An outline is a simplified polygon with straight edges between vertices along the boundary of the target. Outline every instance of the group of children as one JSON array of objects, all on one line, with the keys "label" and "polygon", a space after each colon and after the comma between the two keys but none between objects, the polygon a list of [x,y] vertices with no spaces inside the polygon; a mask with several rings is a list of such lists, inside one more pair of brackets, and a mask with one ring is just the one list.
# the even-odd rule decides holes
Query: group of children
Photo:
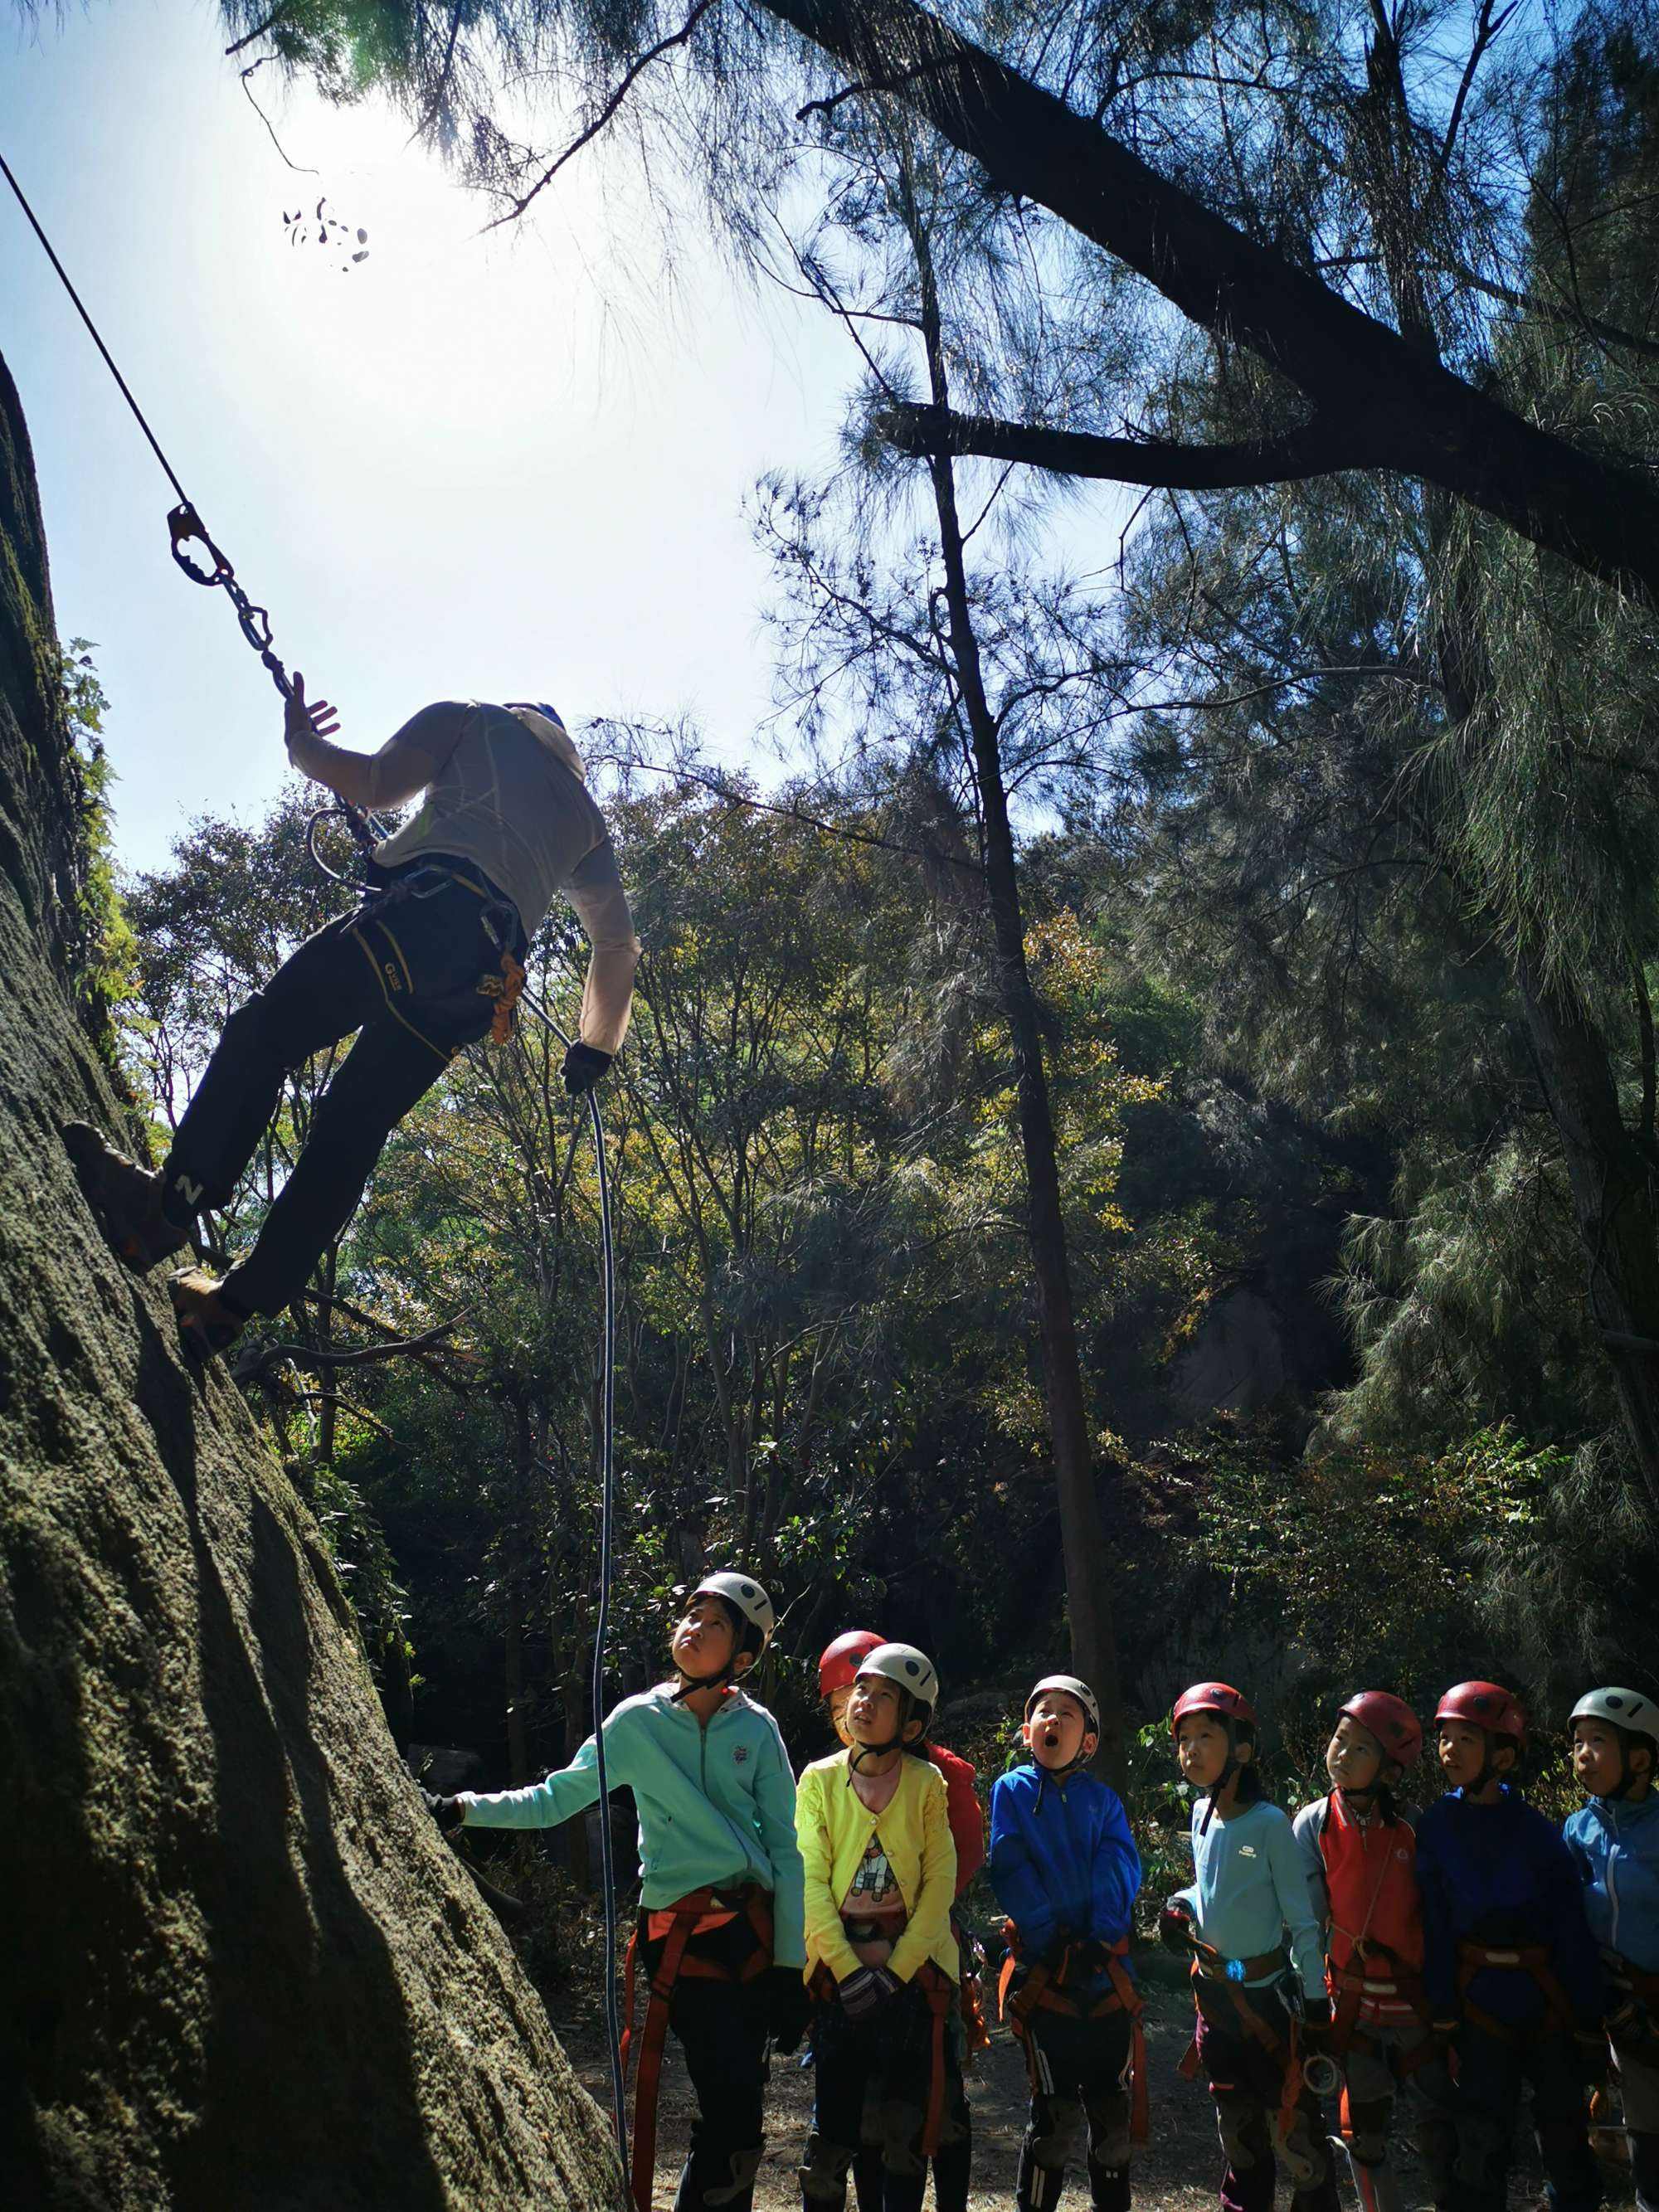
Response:
[{"label": "group of children", "polygon": [[[770,1600],[751,1577],[720,1571],[700,1583],[670,1638],[673,1680],[618,1705],[603,1723],[609,1782],[634,1789],[641,1832],[641,1913],[628,1964],[649,1983],[636,2057],[632,2195],[650,2212],[658,2076],[667,2030],[682,2044],[698,2106],[675,2212],[750,2212],[761,2156],[769,2046],[790,2053],[810,2034],[816,2099],[799,2176],[802,2206],[872,2212],[921,2212],[931,2166],[939,2212],[967,2212],[971,2146],[963,2057],[984,2039],[975,1947],[952,1917],[957,1898],[982,1863],[1006,1920],[1000,2004],[1025,2055],[1031,2096],[1015,2193],[1020,2212],[1049,2212],[1079,2166],[1097,2212],[1128,2207],[1132,2148],[1148,2129],[1141,2004],[1127,1954],[1143,1868],[1121,1802],[1087,1767],[1099,1744],[1099,1708],[1084,1681],[1057,1674],[1031,1690],[1021,1724],[1027,1757],[992,1784],[988,1860],[973,1768],[929,1740],[939,1680],[922,1652],[861,1630],[837,1637],[821,1659],[818,1686],[841,1748],[793,1775],[776,1722],[742,1689],[775,1626]],[[1526,1748],[1526,1719],[1510,1692],[1481,1681],[1448,1690],[1434,1716],[1443,1795],[1411,1826],[1395,1799],[1424,1743],[1412,1709],[1390,1692],[1363,1691],[1341,1707],[1325,1758],[1331,1790],[1291,1820],[1262,1794],[1255,1711],[1235,1687],[1212,1681],[1187,1690],[1170,1717],[1176,1762],[1192,1795],[1193,1882],[1164,1905],[1159,1936],[1189,1965],[1197,2030],[1182,2072],[1207,2076],[1224,2149],[1222,2212],[1267,2212],[1282,2167],[1297,2212],[1335,2212],[1341,2166],[1366,2207],[1404,2206],[1389,2148],[1396,2100],[1404,2093],[1437,2212],[1503,2212],[1514,2121],[1524,2089],[1557,2212],[1589,2212],[1602,2201],[1586,2097],[1619,2079],[1639,2212],[1659,2211],[1659,1708],[1632,1690],[1592,1691],[1573,1711],[1574,1770],[1588,1802],[1558,1832],[1510,1780]],[[445,1827],[552,1826],[592,1804],[599,1791],[593,1739],[568,1767],[528,1789],[431,1801]]]}]

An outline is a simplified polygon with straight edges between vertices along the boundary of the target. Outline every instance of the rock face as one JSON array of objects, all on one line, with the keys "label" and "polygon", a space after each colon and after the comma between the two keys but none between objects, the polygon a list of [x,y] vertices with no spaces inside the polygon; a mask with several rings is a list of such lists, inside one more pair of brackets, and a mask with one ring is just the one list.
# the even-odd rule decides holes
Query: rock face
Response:
[{"label": "rock face", "polygon": [[180,1360],[161,1273],[140,1282],[107,1252],[79,1194],[57,1131],[72,1115],[119,1129],[116,1103],[70,1001],[77,782],[57,702],[56,653],[38,501],[17,393],[0,364],[0,2193],[9,2205],[225,2212],[415,2212],[434,2206],[595,2209],[621,2203],[606,2121],[580,2087],[501,1931],[431,1824],[396,1757],[346,1605],[318,1535],[218,1363],[198,1375]]}]

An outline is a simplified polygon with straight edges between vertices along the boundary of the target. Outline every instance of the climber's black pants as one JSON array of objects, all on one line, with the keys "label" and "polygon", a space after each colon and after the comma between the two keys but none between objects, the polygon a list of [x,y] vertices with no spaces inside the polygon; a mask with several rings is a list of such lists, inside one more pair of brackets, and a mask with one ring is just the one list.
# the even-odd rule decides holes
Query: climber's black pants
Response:
[{"label": "climber's black pants", "polygon": [[463,1048],[488,1032],[502,987],[501,956],[483,923],[488,908],[507,944],[519,938],[516,916],[488,881],[445,859],[438,866],[412,862],[389,880],[389,888],[308,939],[230,1019],[182,1121],[164,1170],[166,1204],[173,1217],[228,1203],[279,1102],[284,1073],[356,1030],[361,1033],[315,1109],[302,1151],[268,1212],[252,1249],[230,1271],[224,1286],[230,1301],[251,1312],[276,1313],[297,1297],[320,1255],[347,1223],[388,1135]]}]

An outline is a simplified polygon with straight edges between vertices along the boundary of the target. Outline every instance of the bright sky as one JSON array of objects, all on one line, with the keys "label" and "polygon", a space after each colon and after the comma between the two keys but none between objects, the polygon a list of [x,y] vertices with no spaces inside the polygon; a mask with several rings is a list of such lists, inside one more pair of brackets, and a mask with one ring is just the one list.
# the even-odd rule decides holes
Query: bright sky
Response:
[{"label": "bright sky", "polygon": [[[780,298],[758,302],[711,254],[691,258],[671,312],[655,295],[650,215],[640,210],[641,276],[613,273],[606,234],[627,225],[627,172],[597,148],[580,158],[527,222],[485,240],[475,235],[485,216],[384,111],[335,111],[260,74],[253,85],[303,178],[287,169],[244,94],[215,10],[201,0],[121,4],[0,29],[0,144],[207,525],[273,618],[277,651],[343,711],[342,741],[368,749],[431,696],[549,697],[575,723],[593,714],[695,714],[716,758],[739,760],[770,701],[770,653],[759,625],[768,581],[741,515],[751,483],[770,466],[815,471],[829,461],[855,357],[825,316]],[[164,519],[173,495],[9,191],[0,184],[0,343],[24,401],[41,486],[60,635],[89,637],[111,702],[120,856],[131,866],[155,866],[192,813],[262,808],[284,776],[278,702],[221,594],[191,588],[169,561]],[[289,246],[282,216],[323,195],[335,215],[368,231],[369,258],[343,272],[344,252]]]}]

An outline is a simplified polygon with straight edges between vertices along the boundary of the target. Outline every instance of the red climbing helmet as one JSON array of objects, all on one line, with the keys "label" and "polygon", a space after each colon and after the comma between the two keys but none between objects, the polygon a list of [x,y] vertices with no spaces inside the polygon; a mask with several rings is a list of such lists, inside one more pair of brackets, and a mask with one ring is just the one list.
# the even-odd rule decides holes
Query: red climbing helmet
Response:
[{"label": "red climbing helmet", "polygon": [[842,1633],[824,1648],[818,1663],[818,1690],[820,1697],[827,1697],[837,1689],[849,1688],[855,1680],[861,1662],[887,1640],[875,1632],[854,1630]]},{"label": "red climbing helmet", "polygon": [[1194,1685],[1182,1693],[1174,1706],[1170,1718],[1171,1736],[1176,1735],[1182,1719],[1197,1712],[1212,1712],[1220,1717],[1231,1725],[1240,1724],[1256,1727],[1256,1711],[1239,1691],[1226,1684],[1212,1680]]},{"label": "red climbing helmet", "polygon": [[1455,1685],[1442,1696],[1435,1714],[1436,1725],[1445,1720],[1456,1720],[1480,1728],[1493,1735],[1512,1739],[1520,1750],[1526,1745],[1526,1715],[1513,1692],[1489,1681],[1474,1680]]},{"label": "red climbing helmet", "polygon": [[1414,1765],[1421,1753],[1423,1738],[1421,1727],[1413,1711],[1403,1700],[1391,1693],[1365,1690],[1352,1697],[1339,1709],[1340,1713],[1352,1718],[1376,1737],[1388,1758],[1405,1768]]}]

